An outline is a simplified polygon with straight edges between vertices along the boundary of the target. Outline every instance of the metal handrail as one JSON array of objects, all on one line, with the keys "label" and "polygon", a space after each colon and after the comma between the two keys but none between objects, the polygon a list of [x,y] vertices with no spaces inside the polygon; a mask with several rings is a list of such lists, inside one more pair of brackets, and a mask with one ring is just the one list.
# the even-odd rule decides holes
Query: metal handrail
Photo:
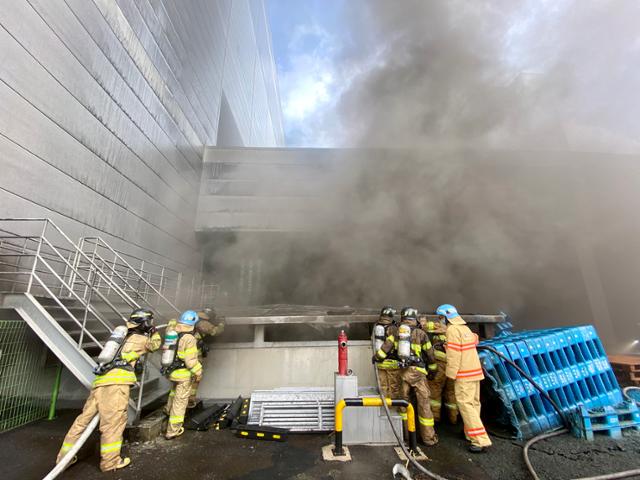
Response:
[{"label": "metal handrail", "polygon": [[120,253],[115,250],[100,237],[83,237],[83,240],[95,240],[97,245],[98,244],[109,251],[128,268],[141,280],[149,287],[153,290],[153,292],[175,311],[176,313],[180,313],[179,309],[149,282],[148,282],[146,278],[125,260]]},{"label": "metal handrail", "polygon": [[[124,321],[127,320],[95,284],[96,278],[105,282],[129,307],[138,308],[138,303],[130,297],[126,291],[117,284],[94,259],[90,259],[53,221],[45,218],[0,218],[0,222],[43,222],[43,228],[39,235],[14,235],[8,238],[24,238],[25,246],[16,245],[9,242],[3,242],[1,247],[9,251],[16,248],[19,253],[4,254],[11,257],[28,258],[33,256],[33,263],[27,271],[21,271],[20,260],[16,265],[7,264],[18,271],[0,273],[15,276],[29,276],[26,285],[26,292],[30,294],[35,282],[80,329],[80,337],[77,348],[82,349],[82,343],[85,336],[93,343],[102,348],[101,343],[86,326],[88,312],[109,332],[113,330],[111,326],[93,306],[90,294],[88,299],[84,299],[74,291],[73,285],[77,280],[84,284]],[[52,290],[39,274],[52,275],[60,285],[60,291],[69,291],[69,297],[79,302],[85,310],[83,323],[79,320]],[[70,249],[54,245],[46,236],[49,225],[70,245]],[[145,379],[144,375],[137,384],[140,389],[138,403],[130,402],[139,416],[141,406],[141,397]],[[55,262],[65,267],[64,278],[69,273],[70,285],[51,264]],[[62,249],[67,253],[75,253],[73,264],[61,253]],[[37,243],[37,248],[26,248],[27,239]],[[79,272],[86,269],[88,273],[86,278]],[[14,284],[21,281],[15,279],[10,279]],[[101,257],[102,265],[109,265]],[[38,269],[38,264],[43,266]]]}]

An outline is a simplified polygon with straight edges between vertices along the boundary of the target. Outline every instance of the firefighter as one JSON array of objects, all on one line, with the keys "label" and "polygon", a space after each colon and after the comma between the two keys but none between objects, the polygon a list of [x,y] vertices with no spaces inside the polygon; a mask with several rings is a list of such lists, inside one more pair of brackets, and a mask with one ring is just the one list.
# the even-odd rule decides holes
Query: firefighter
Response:
[{"label": "firefighter", "polygon": [[194,329],[199,320],[198,314],[192,310],[187,310],[180,317],[175,328],[178,338],[175,348],[175,357],[172,363],[165,371],[173,385],[165,411],[168,411],[169,417],[167,430],[165,435],[165,439],[172,439],[184,434],[183,424],[193,381],[199,382],[202,377],[203,368],[198,358],[198,349]]},{"label": "firefighter", "polygon": [[[203,339],[207,336],[213,336],[223,333],[225,325],[223,319],[215,325],[211,323],[216,321],[218,317],[214,309],[210,308],[206,308],[198,313],[199,320],[196,324],[195,329],[195,336],[197,341],[198,351],[198,360],[203,365],[203,359],[207,357],[209,348]],[[197,403],[197,392],[200,381],[193,380],[191,386],[191,390],[188,404],[188,408],[194,408]]]},{"label": "firefighter", "polygon": [[436,313],[447,322],[446,338],[447,342],[447,351],[446,374],[447,378],[455,381],[455,395],[464,426],[465,436],[470,443],[469,451],[473,453],[482,453],[492,444],[481,420],[480,413],[481,408],[480,399],[480,382],[484,377],[476,347],[478,340],[477,335],[471,331],[453,305],[445,304],[438,307]]},{"label": "firefighter", "polygon": [[[160,347],[161,339],[153,326],[153,313],[147,309],[137,309],[132,312],[122,336],[118,338],[118,332],[125,327],[117,327],[105,345],[98,358],[101,363],[95,369],[96,374],[90,395],[85,404],[82,412],[75,420],[64,440],[56,461],[57,464],[73,446],[95,415],[100,414],[100,430],[101,434],[100,447],[101,456],[100,469],[105,472],[123,468],[131,463],[130,458],[120,456],[124,430],[127,422],[127,411],[131,386],[136,383],[135,366],[140,357],[147,353],[155,351]],[[74,458],[73,463],[78,459]]]},{"label": "firefighter", "polygon": [[445,349],[446,335],[446,324],[440,321],[428,321],[425,317],[421,317],[419,323],[428,336],[434,348],[434,352],[438,368],[434,379],[429,380],[430,396],[430,403],[435,422],[439,422],[441,418],[442,404],[443,396],[450,424],[457,424],[458,418],[458,408],[454,390],[455,386],[453,380],[447,380],[446,373],[446,353]]},{"label": "firefighter", "polygon": [[[397,335],[389,335],[377,354],[379,360],[384,360],[393,350],[398,357],[401,370],[401,395],[403,399],[410,401],[412,389],[415,392],[417,403],[419,429],[422,442],[429,447],[438,444],[438,439],[434,429],[434,420],[430,406],[429,389],[427,381],[428,377],[433,378],[438,370],[432,346],[426,333],[418,327],[417,318],[417,309],[410,307],[404,307],[401,312],[401,322],[397,330]],[[401,415],[406,421],[406,413],[403,407]]]},{"label": "firefighter", "polygon": [[394,321],[395,309],[389,306],[386,306],[381,309],[379,321],[374,325],[374,353],[373,360],[378,370],[381,392],[385,397],[393,399],[399,399],[401,392],[401,378],[398,360],[394,349],[388,355],[380,349],[387,337],[397,335],[397,328]]}]

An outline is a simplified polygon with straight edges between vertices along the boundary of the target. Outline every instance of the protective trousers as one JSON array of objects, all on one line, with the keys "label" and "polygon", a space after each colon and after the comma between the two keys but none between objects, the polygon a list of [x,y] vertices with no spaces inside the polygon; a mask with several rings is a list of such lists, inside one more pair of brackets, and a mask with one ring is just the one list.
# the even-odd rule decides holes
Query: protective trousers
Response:
[{"label": "protective trousers", "polygon": [[191,380],[180,382],[174,382],[174,386],[172,390],[174,392],[174,396],[169,398],[170,405],[169,410],[169,417],[166,437],[170,438],[178,435],[183,424],[186,411],[191,390]]},{"label": "protective trousers", "polygon": [[[416,395],[419,431],[423,442],[427,445],[435,445],[438,441],[434,428],[434,420],[430,405],[430,394],[426,374],[419,372],[414,366],[401,370],[402,385],[402,389],[401,393],[404,400],[410,401],[411,390],[413,389]],[[406,409],[402,408],[401,413],[404,420],[406,417]]]},{"label": "protective trousers", "polygon": [[385,397],[393,399],[401,399],[401,385],[402,383],[401,370],[397,368],[392,369],[378,368],[378,372],[380,383],[381,392]]},{"label": "protective trousers", "polygon": [[64,440],[56,461],[57,464],[73,446],[96,414],[100,414],[100,422],[99,429],[101,433],[100,447],[101,457],[100,468],[103,472],[115,470],[121,459],[120,454],[124,431],[127,421],[127,409],[130,392],[130,385],[117,385],[96,386],[91,392],[85,404],[82,412],[74,421]]},{"label": "protective trousers", "polygon": [[[188,408],[192,408],[196,406],[197,402],[197,392],[200,384],[200,380],[196,380],[192,376],[191,383],[191,389],[189,398],[188,403]],[[202,355],[198,355],[198,361],[203,365],[204,358]]]},{"label": "protective trousers", "polygon": [[192,408],[196,406],[197,402],[197,392],[200,382],[201,381],[198,381],[192,380],[191,385],[190,393],[188,403],[188,408]]},{"label": "protective trousers", "polygon": [[474,445],[482,447],[487,447],[493,445],[482,423],[480,415],[481,406],[480,401],[480,381],[463,381],[455,380],[455,393],[460,412],[464,423],[464,427],[465,437]]},{"label": "protective trousers", "polygon": [[444,396],[444,404],[447,409],[449,422],[456,425],[458,418],[458,406],[456,401],[454,381],[446,378],[446,362],[437,361],[438,368],[437,373],[433,380],[428,380],[429,387],[431,396],[430,401],[431,408],[435,421],[439,422],[441,418],[442,402]]}]

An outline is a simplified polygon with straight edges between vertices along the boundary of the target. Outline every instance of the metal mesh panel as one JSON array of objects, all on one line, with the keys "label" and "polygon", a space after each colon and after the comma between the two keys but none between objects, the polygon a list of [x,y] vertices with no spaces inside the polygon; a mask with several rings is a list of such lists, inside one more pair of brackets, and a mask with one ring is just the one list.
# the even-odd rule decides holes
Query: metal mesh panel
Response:
[{"label": "metal mesh panel", "polygon": [[24,322],[20,320],[0,320],[0,433],[42,418],[47,415],[50,395],[53,382],[54,370],[51,366],[46,366],[47,349]]}]

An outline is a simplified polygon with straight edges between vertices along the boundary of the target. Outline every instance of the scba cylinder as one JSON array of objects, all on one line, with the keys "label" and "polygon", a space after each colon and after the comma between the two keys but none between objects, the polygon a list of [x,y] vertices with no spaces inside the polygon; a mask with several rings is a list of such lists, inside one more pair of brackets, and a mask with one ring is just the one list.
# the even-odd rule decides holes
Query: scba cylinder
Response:
[{"label": "scba cylinder", "polygon": [[399,338],[398,343],[398,356],[402,359],[406,359],[410,358],[411,354],[411,344],[410,340],[411,334],[411,327],[407,325],[400,325],[398,334]]},{"label": "scba cylinder", "polygon": [[98,357],[98,363],[103,365],[109,363],[115,359],[115,357],[124,341],[128,332],[128,328],[125,326],[118,326],[113,331],[104,346]]},{"label": "scba cylinder", "polygon": [[374,328],[374,352],[377,352],[382,346],[384,342],[385,338],[385,328],[383,325],[377,324]]},{"label": "scba cylinder", "polygon": [[164,367],[169,367],[173,362],[175,358],[175,353],[177,348],[177,344],[179,336],[177,332],[172,330],[166,332],[163,346],[163,350],[161,360],[161,365]]}]

